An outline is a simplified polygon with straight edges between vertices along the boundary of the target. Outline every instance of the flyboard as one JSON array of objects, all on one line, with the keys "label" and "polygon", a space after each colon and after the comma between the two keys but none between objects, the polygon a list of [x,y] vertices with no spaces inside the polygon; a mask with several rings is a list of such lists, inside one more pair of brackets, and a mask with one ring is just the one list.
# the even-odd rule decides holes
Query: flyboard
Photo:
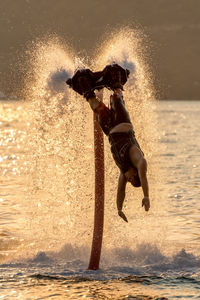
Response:
[{"label": "flyboard", "polygon": [[[90,259],[88,269],[91,270],[98,270],[100,260],[103,236],[104,214],[104,199],[105,195],[104,170],[104,141],[103,132],[101,128],[96,119],[96,115],[94,111],[93,125],[94,129],[94,141],[95,175],[95,200],[94,223],[93,236]],[[91,92],[94,93],[94,90],[100,90],[98,96],[99,100],[103,102],[103,93],[102,89],[106,87],[111,90],[114,90],[115,88],[119,88],[123,89],[123,86],[126,82],[129,74],[129,70],[125,70],[117,64],[113,64],[105,67],[103,71],[97,72],[92,72],[88,69],[80,70],[76,71],[73,77],[68,79],[66,82],[71,88],[87,99],[89,94],[91,97]],[[88,77],[86,81],[83,77],[80,76],[86,72]],[[91,86],[93,87],[91,91]]]}]

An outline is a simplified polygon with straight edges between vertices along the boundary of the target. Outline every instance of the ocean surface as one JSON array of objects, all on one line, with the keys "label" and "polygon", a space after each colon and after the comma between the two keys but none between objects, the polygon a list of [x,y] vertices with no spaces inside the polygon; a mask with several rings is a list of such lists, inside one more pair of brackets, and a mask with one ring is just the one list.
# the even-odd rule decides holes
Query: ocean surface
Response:
[{"label": "ocean surface", "polygon": [[[98,271],[87,271],[90,243],[83,244],[81,239],[73,242],[73,230],[65,230],[64,223],[60,225],[57,215],[62,219],[62,206],[58,206],[57,201],[48,202],[49,210],[42,209],[44,193],[33,193],[31,198],[27,188],[34,179],[30,178],[31,168],[33,164],[30,149],[31,128],[29,103],[23,103],[19,101],[5,101],[0,103],[0,212],[0,299],[141,299],[200,299],[200,191],[199,187],[200,177],[200,138],[199,131],[200,101],[164,101],[157,103],[155,109],[158,119],[157,131],[159,138],[160,152],[155,159],[156,163],[159,167],[162,184],[156,188],[160,202],[159,209],[152,204],[150,215],[156,210],[155,214],[149,218],[149,225],[144,231],[142,219],[148,219],[147,214],[136,216],[138,235],[147,234],[152,237],[151,242],[146,243],[138,243],[131,248],[128,243],[119,249],[116,243],[110,244],[109,250],[103,244],[101,267]],[[117,221],[125,236],[128,229],[134,234],[135,227],[131,222],[126,225],[117,216],[112,219],[113,225]],[[81,207],[78,210],[80,224],[88,218],[81,211],[85,209]],[[52,177],[48,179],[56,184],[56,180]],[[109,234],[112,238],[112,227]]]}]

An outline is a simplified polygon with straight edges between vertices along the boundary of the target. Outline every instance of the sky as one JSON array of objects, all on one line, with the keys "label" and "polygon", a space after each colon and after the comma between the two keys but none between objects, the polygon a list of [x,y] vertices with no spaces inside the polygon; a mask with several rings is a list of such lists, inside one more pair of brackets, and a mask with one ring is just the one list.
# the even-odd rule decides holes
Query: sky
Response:
[{"label": "sky", "polygon": [[140,27],[148,37],[150,45],[151,66],[154,76],[154,82],[156,89],[160,91],[160,99],[200,99],[200,1],[196,0],[86,0],[55,0],[0,0],[0,90],[7,94],[14,94],[19,89],[25,75],[23,68],[23,61],[21,58],[27,49],[27,44],[36,39],[52,33],[57,35],[67,42],[70,43],[77,52],[90,55],[101,39],[104,34],[110,32],[116,28],[122,26],[127,25],[133,28]]}]

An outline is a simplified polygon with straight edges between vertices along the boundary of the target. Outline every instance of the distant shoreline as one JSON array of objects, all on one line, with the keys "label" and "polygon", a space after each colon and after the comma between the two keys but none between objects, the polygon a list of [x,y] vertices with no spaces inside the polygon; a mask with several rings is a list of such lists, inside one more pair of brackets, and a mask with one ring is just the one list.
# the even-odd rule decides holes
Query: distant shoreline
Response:
[{"label": "distant shoreline", "polygon": [[[184,101],[189,101],[187,102],[192,101],[200,101],[200,99],[156,99],[156,101],[162,101],[160,102],[165,101],[171,101],[169,102],[177,101],[181,101],[179,102]],[[10,99],[0,98],[0,102],[21,102],[25,100],[15,99]]]},{"label": "distant shoreline", "polygon": [[200,99],[156,99],[159,101],[200,101]]}]

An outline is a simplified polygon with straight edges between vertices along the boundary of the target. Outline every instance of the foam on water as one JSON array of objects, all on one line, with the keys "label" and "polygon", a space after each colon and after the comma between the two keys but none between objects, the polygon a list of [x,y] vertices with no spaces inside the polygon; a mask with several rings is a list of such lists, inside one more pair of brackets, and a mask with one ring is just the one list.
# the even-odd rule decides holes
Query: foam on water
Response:
[{"label": "foam on water", "polygon": [[199,278],[200,258],[188,253],[183,249],[175,255],[170,257],[163,255],[157,247],[147,244],[138,245],[134,251],[127,247],[121,248],[114,248],[109,251],[104,251],[102,258],[102,268],[97,271],[86,270],[88,262],[85,254],[89,251],[88,247],[74,247],[70,244],[66,244],[58,251],[38,252],[35,256],[24,259],[19,259],[6,264],[1,264],[0,269],[4,274],[3,280],[0,277],[1,286],[3,289],[3,295],[13,296],[13,291],[15,297],[19,296],[25,300],[28,294],[29,297],[38,296],[63,298],[64,297],[75,299],[82,297],[91,298],[91,295],[108,299],[122,299],[126,298],[142,300],[151,299],[184,299],[199,299]]},{"label": "foam on water", "polygon": [[[143,275],[148,274],[151,276],[155,275],[158,276],[175,276],[190,275],[194,274],[198,275],[200,266],[200,257],[199,257],[187,252],[183,249],[174,255],[170,256],[166,256],[155,246],[148,244],[140,244],[133,250],[127,247],[115,248],[111,249],[108,251],[103,251],[102,258],[102,264],[101,271],[102,279],[105,279],[106,274],[112,274],[112,276],[116,278],[121,272],[124,276],[128,274]],[[8,267],[17,268],[19,265],[24,268],[28,265],[32,268],[38,268],[38,273],[41,272],[41,267],[53,268],[53,273],[59,275],[64,275],[66,268],[70,268],[71,272],[77,275],[86,272],[88,262],[87,259],[87,252],[90,250],[89,247],[75,247],[68,243],[56,251],[40,251],[32,257],[17,259],[0,265],[1,268]],[[69,275],[66,271],[65,275]]]},{"label": "foam on water", "polygon": [[[108,252],[104,252],[102,258],[101,269],[97,271],[87,270],[88,261],[86,259],[85,253],[90,250],[86,247],[84,248],[73,248],[71,244],[67,244],[59,251],[40,252],[32,258],[23,259],[0,265],[0,269],[4,274],[3,280],[0,279],[1,286],[4,288],[3,295],[9,295],[14,287],[16,295],[21,292],[22,300],[27,292],[33,297],[33,295],[39,296],[44,293],[44,296],[54,296],[54,292],[60,297],[66,297],[66,291],[69,299],[75,299],[80,298],[80,294],[86,298],[91,292],[91,285],[96,287],[93,292],[96,298],[99,290],[99,297],[106,297],[106,299],[123,299],[118,296],[126,298],[130,295],[130,299],[137,299],[141,300],[150,299],[175,299],[184,298],[198,299],[199,292],[200,276],[199,270],[200,266],[200,258],[188,253],[183,249],[175,255],[170,257],[163,255],[157,247],[146,244],[142,244],[132,251],[130,248],[113,249]],[[157,294],[161,297],[155,297],[152,296]],[[148,299],[145,295],[149,295]]]}]

